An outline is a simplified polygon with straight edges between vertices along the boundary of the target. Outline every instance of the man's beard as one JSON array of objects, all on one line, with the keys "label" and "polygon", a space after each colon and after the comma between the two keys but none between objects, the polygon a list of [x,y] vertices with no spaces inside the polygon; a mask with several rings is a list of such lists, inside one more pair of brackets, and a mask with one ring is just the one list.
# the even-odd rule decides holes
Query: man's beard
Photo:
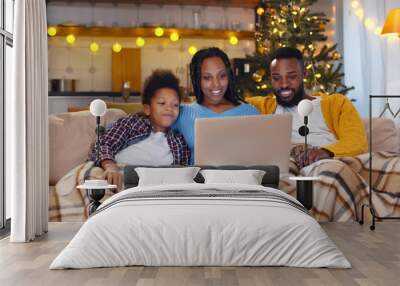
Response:
[{"label": "man's beard", "polygon": [[286,90],[290,90],[294,92],[295,92],[294,89],[283,89],[285,88],[273,90],[274,95],[275,94],[278,104],[284,107],[290,107],[297,106],[300,101],[305,98],[305,94],[304,85],[302,84],[299,88],[297,92],[295,93],[293,97],[290,101],[283,101],[279,95],[280,92]]}]

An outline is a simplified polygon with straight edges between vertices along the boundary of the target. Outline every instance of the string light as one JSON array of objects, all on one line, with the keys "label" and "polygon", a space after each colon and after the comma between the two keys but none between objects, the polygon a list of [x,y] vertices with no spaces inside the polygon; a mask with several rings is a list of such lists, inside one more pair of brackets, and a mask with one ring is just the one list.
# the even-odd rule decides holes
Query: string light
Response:
[{"label": "string light", "polygon": [[116,42],[115,42],[112,47],[112,49],[115,53],[119,53],[122,49],[122,45],[120,43]]},{"label": "string light", "polygon": [[160,37],[164,35],[164,29],[162,27],[159,27],[155,28],[154,32],[157,37]]},{"label": "string light", "polygon": [[263,15],[265,11],[263,7],[258,7],[256,11],[256,13],[260,16],[262,16]]},{"label": "string light", "polygon": [[72,34],[70,34],[66,36],[66,41],[69,45],[73,45],[76,41],[76,39],[74,35]]},{"label": "string light", "polygon": [[380,35],[382,31],[382,27],[376,27],[374,31],[374,32],[376,35]]},{"label": "string light", "polygon": [[49,36],[53,37],[54,36],[57,34],[57,30],[56,27],[52,26],[50,26],[49,28],[48,26],[48,31],[47,31]]},{"label": "string light", "polygon": [[229,43],[232,45],[237,45],[239,41],[237,37],[235,36],[231,36],[229,39]]},{"label": "string light", "polygon": [[366,28],[372,28],[374,25],[375,24],[373,19],[371,18],[367,18],[366,20],[365,18],[364,24]]},{"label": "string light", "polygon": [[359,2],[355,0],[353,0],[351,4],[354,9],[357,9],[359,6]]},{"label": "string light", "polygon": [[170,40],[174,42],[178,41],[179,39],[179,34],[176,32],[172,32],[170,35]]},{"label": "string light", "polygon": [[316,76],[315,77],[319,79],[320,78],[323,76],[319,73],[318,73],[314,75]]},{"label": "string light", "polygon": [[190,46],[188,49],[188,53],[193,56],[195,53],[196,55],[197,50],[198,49],[194,46]]},{"label": "string light", "polygon": [[361,19],[363,19],[364,15],[364,10],[361,8],[360,8],[355,11],[355,15]]},{"label": "string light", "polygon": [[139,36],[136,40],[136,42],[135,42],[138,47],[143,47],[145,45],[145,41],[144,38],[140,37]]},{"label": "string light", "polygon": [[314,65],[311,64],[307,65],[306,69],[308,69],[308,70],[312,68],[313,66]]},{"label": "string light", "polygon": [[[368,29],[373,30],[374,34],[379,35],[381,34],[382,28],[383,27],[375,27],[377,22],[376,19],[369,17],[363,21],[364,26]],[[353,0],[351,3],[352,8],[355,10],[354,12],[357,17],[361,20],[363,20],[365,13],[362,7],[361,6],[359,1],[355,0]]]},{"label": "string light", "polygon": [[98,52],[99,48],[100,48],[99,44],[96,42],[92,42],[89,47],[90,51],[94,53]]}]

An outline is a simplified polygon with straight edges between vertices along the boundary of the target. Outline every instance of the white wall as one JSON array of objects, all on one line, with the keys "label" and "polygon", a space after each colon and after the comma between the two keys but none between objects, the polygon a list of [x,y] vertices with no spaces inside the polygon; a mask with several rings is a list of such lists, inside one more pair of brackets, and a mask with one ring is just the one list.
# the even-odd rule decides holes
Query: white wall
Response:
[{"label": "white wall", "polygon": [[[92,38],[78,38],[76,44],[70,48],[61,36],[49,39],[49,79],[58,78],[77,79],[77,91],[110,91],[112,86],[111,79],[111,49],[113,42],[117,40],[123,47],[130,48],[136,47],[134,38],[125,38],[121,39],[111,38],[96,38],[96,40],[101,46],[99,51],[95,54],[91,53],[88,48]],[[188,80],[188,65],[191,59],[191,55],[187,51],[189,46],[193,45],[199,48],[214,46],[220,47],[227,53],[230,58],[243,57],[254,50],[254,43],[252,40],[240,41],[237,46],[232,46],[228,44],[226,40],[200,39],[183,39],[174,44],[168,39],[146,38],[146,43],[141,52],[141,57],[142,67],[141,74],[142,84],[154,69],[161,68],[172,70],[178,77],[181,81],[181,86],[187,86]]]}]

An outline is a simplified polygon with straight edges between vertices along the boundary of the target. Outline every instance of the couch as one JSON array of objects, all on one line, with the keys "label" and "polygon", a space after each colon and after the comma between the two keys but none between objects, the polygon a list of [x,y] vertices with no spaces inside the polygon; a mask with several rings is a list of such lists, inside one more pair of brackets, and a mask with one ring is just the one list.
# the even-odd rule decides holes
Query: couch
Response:
[{"label": "couch", "polygon": [[[80,221],[86,219],[85,208],[84,206],[87,201],[84,194],[78,192],[65,196],[61,196],[56,192],[55,187],[59,180],[72,169],[83,163],[87,160],[89,151],[95,140],[95,118],[87,111],[81,111],[68,113],[54,114],[49,116],[50,156],[50,221]],[[387,151],[400,153],[400,128],[397,128],[392,119],[380,119],[374,118],[372,124],[372,151]],[[108,109],[106,115],[101,118],[101,124],[107,126],[119,118],[126,116],[125,111],[118,109]],[[365,128],[368,134],[368,119],[363,119]],[[64,208],[66,211],[61,215],[58,210]]]}]

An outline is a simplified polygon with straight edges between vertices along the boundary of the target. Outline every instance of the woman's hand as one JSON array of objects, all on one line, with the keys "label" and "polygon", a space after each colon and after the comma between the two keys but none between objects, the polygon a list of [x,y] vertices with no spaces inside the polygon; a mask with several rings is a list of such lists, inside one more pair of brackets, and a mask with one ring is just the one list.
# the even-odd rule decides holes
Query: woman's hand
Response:
[{"label": "woman's hand", "polygon": [[105,160],[101,162],[101,166],[105,171],[103,175],[103,178],[107,180],[109,184],[117,185],[118,190],[122,190],[123,176],[120,169],[114,161],[110,160]]}]

